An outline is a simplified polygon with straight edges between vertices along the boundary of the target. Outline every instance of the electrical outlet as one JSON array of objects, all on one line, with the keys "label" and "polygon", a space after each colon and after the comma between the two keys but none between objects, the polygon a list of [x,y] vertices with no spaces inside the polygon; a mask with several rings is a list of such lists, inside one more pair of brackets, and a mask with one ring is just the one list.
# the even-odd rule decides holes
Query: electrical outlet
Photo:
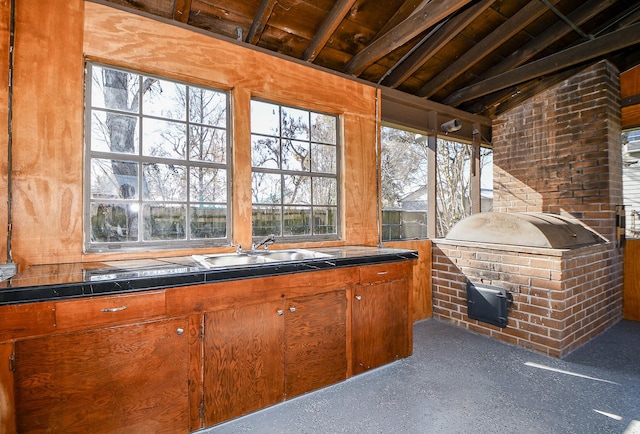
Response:
[{"label": "electrical outlet", "polygon": [[15,263],[7,263],[5,264],[0,264],[0,281],[8,279],[12,277],[16,274],[17,274],[17,264]]}]

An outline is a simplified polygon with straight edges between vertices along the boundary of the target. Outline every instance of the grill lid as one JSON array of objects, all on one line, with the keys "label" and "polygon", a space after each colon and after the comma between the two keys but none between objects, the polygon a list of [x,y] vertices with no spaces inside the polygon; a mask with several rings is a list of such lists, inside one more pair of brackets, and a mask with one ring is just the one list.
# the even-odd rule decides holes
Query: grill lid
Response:
[{"label": "grill lid", "polygon": [[578,221],[554,214],[544,213],[507,213],[487,212],[472,215],[458,222],[449,232],[445,238],[450,240],[512,245],[530,247],[536,247],[560,249],[566,249],[605,243],[605,239],[595,232],[584,226]]}]

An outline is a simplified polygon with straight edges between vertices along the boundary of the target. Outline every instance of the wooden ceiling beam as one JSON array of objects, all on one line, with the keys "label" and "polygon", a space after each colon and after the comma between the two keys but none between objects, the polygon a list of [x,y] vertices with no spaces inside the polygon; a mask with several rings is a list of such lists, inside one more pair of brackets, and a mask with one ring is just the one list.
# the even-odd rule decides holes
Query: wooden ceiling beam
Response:
[{"label": "wooden ceiling beam", "polygon": [[459,33],[479,16],[483,12],[493,4],[496,0],[484,0],[452,18],[439,30],[435,34],[419,47],[400,64],[383,82],[383,84],[393,88],[397,87],[405,81]]},{"label": "wooden ceiling beam", "polygon": [[421,33],[464,6],[472,0],[444,0],[437,2],[425,2],[413,14],[382,36],[374,41],[354,56],[346,66],[344,72],[348,74],[358,76],[370,65]]},{"label": "wooden ceiling beam", "polygon": [[516,85],[592,60],[608,55],[618,50],[640,44],[640,22],[627,27],[607,34],[553,54],[546,57],[505,72],[464,88],[457,92],[454,103],[458,103],[471,100]]},{"label": "wooden ceiling beam", "polygon": [[317,56],[324,47],[329,39],[333,34],[353,5],[357,0],[338,0],[334,5],[316,33],[309,45],[303,54],[302,60],[313,62]]},{"label": "wooden ceiling beam", "polygon": [[191,8],[192,0],[175,0],[172,17],[174,21],[178,21],[184,23],[188,23]]},{"label": "wooden ceiling beam", "polygon": [[[574,30],[561,21],[558,22],[520,48],[503,61],[493,67],[481,75],[470,84],[479,82],[485,79],[512,69],[523,64],[544,49],[568,34]],[[567,16],[570,21],[579,26],[586,22],[616,2],[616,0],[591,0],[584,4]],[[456,106],[463,102],[458,100],[455,92],[443,100],[444,104]]]},{"label": "wooden ceiling beam", "polygon": [[[549,10],[540,0],[532,0],[515,14],[446,68],[421,88],[417,93],[418,96],[428,98],[453,81],[501,45]],[[560,0],[550,0],[554,5]]]},{"label": "wooden ceiling beam", "polygon": [[262,0],[262,1],[257,11],[245,41],[250,44],[256,45],[260,39],[274,8],[277,3],[277,0]]}]

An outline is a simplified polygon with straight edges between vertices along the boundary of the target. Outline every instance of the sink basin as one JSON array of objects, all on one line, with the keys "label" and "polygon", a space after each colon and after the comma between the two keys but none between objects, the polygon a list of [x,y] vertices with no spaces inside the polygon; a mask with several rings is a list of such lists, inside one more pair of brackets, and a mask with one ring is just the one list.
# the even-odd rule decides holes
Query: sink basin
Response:
[{"label": "sink basin", "polygon": [[245,266],[277,262],[292,261],[298,261],[312,259],[329,258],[333,256],[325,253],[304,249],[291,249],[289,250],[272,250],[253,251],[238,253],[219,254],[207,255],[192,255],[192,259],[205,268]]},{"label": "sink basin", "polygon": [[192,255],[192,258],[201,265],[206,268],[225,267],[241,266],[246,265],[260,264],[268,262],[273,262],[273,260],[263,256],[243,254],[237,254],[233,253],[231,254],[209,255]]},{"label": "sink basin", "polygon": [[280,250],[266,251],[256,252],[256,255],[272,260],[279,261],[291,261],[311,259],[322,258],[327,258],[331,257],[331,255],[324,253],[311,250],[301,249],[295,249],[291,250]]}]

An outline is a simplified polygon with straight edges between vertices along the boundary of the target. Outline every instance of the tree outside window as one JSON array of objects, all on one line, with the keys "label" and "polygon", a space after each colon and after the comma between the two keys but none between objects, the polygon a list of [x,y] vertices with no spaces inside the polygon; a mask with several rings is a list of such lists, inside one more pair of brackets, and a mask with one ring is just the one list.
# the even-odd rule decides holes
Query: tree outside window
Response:
[{"label": "tree outside window", "polygon": [[229,174],[227,165],[228,143],[228,97],[225,92],[90,63],[87,67],[87,147],[87,164],[88,196],[86,202],[88,219],[85,225],[87,250],[151,247],[169,247],[227,242]]},{"label": "tree outside window", "polygon": [[337,116],[252,99],[251,106],[252,158],[252,212],[253,236],[258,237],[273,234],[279,237],[293,239],[337,239],[339,226],[338,169],[338,127]]}]

